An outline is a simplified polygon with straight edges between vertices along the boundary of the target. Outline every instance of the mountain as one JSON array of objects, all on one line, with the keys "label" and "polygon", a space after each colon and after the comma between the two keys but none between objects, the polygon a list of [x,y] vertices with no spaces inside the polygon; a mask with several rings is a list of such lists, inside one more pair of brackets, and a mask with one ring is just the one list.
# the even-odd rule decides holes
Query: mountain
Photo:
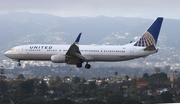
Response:
[{"label": "mountain", "polygon": [[[29,44],[36,44],[41,43],[48,44],[52,43],[53,44],[69,44],[73,43],[78,34],[81,32],[83,33],[81,39],[80,44],[106,44],[104,45],[113,44],[117,44],[122,45],[127,43],[137,38],[137,36],[141,36],[143,33],[151,24],[156,18],[154,20],[139,18],[115,17],[98,16],[96,17],[60,17],[47,14],[34,13],[22,12],[12,12],[14,13],[2,14],[0,16],[0,42],[1,40],[0,49],[1,53],[0,58],[2,60],[1,64],[7,64],[6,60],[10,60],[8,58],[4,57],[3,53],[13,47],[18,45]],[[180,33],[180,20],[177,20],[165,18],[162,26],[160,34],[158,43],[158,47],[160,47],[159,52],[156,54],[146,58],[146,60],[141,60],[143,59],[138,60],[130,61],[132,66],[136,66],[138,64],[140,67],[142,64],[147,65],[159,66],[168,65],[178,68],[179,64],[178,65],[180,55],[178,50],[180,50],[179,45],[180,38],[178,38],[178,33]],[[124,65],[130,65],[125,62],[120,62]],[[118,63],[118,65],[123,65]]]}]

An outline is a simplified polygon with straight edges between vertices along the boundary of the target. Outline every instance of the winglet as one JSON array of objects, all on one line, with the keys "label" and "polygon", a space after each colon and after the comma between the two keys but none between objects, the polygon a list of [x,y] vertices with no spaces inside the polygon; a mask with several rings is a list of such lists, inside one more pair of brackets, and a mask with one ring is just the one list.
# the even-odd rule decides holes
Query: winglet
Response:
[{"label": "winglet", "polygon": [[75,43],[78,44],[82,33],[79,33],[78,37],[76,38]]}]

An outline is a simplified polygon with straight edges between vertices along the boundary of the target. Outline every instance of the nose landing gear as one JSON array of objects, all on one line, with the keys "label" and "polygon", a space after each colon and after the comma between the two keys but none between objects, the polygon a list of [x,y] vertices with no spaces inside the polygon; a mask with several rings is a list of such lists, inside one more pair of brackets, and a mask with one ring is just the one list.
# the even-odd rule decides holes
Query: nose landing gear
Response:
[{"label": "nose landing gear", "polygon": [[20,60],[18,60],[17,66],[21,66]]},{"label": "nose landing gear", "polygon": [[21,66],[21,64],[22,63],[18,62],[17,66]]}]

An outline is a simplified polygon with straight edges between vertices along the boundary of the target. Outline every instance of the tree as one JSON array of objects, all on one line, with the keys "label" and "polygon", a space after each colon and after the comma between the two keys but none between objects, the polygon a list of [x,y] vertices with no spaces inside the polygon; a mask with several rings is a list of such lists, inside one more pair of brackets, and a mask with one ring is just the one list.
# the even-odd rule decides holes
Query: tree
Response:
[{"label": "tree", "polygon": [[97,87],[95,83],[95,81],[90,81],[88,85],[87,84],[88,90],[89,91],[91,91],[96,89]]},{"label": "tree", "polygon": [[76,84],[80,82],[81,78],[80,80],[80,77],[74,76],[72,78],[72,83]]},{"label": "tree", "polygon": [[19,81],[21,81],[25,80],[25,78],[23,74],[19,74],[16,79]]},{"label": "tree", "polygon": [[2,97],[0,97],[0,104],[10,104],[10,100],[6,98]]},{"label": "tree", "polygon": [[116,72],[115,70],[114,75],[117,76],[118,74],[117,70]]},{"label": "tree", "polygon": [[158,74],[156,73],[160,73],[160,68],[158,67],[155,68],[155,73]]},{"label": "tree", "polygon": [[[34,96],[30,97],[29,97],[17,100],[16,102],[15,100],[15,104],[45,104],[45,100],[47,100],[42,97]],[[52,104],[52,103],[51,102],[51,104]],[[53,104],[54,104],[54,103],[53,102]]]},{"label": "tree", "polygon": [[129,80],[129,76],[127,74],[125,77],[127,81]]},{"label": "tree", "polygon": [[4,81],[6,78],[7,77],[3,75],[6,74],[4,72],[4,67],[2,65],[0,68],[0,81]]},{"label": "tree", "polygon": [[122,93],[115,93],[111,95],[107,98],[107,103],[110,104],[123,104],[123,103],[125,100]]},{"label": "tree", "polygon": [[142,104],[140,101],[130,97],[126,98],[126,99],[123,104]]},{"label": "tree", "polygon": [[174,83],[176,84],[177,88],[180,88],[180,76],[179,76],[175,79]]},{"label": "tree", "polygon": [[[35,96],[31,97],[28,98],[23,100],[24,101],[31,102],[31,104],[45,104],[45,99],[41,97]],[[26,104],[25,102],[24,104]]]},{"label": "tree", "polygon": [[34,91],[34,80],[32,79],[28,79],[28,80],[20,82],[18,85],[18,89],[19,93],[24,94],[24,93],[28,94],[32,94]]},{"label": "tree", "polygon": [[150,75],[150,81],[157,82],[160,84],[161,84],[166,81],[168,80],[167,74],[163,72],[159,73]]},{"label": "tree", "polygon": [[86,79],[83,77],[82,77],[80,82],[82,83],[86,82]]},{"label": "tree", "polygon": [[51,87],[54,87],[56,84],[61,82],[61,80],[58,76],[54,76],[50,78],[49,83]]},{"label": "tree", "polygon": [[63,99],[54,100],[50,100],[46,101],[46,103],[44,104],[74,104],[72,100],[65,98],[61,98]]},{"label": "tree", "polygon": [[161,93],[160,96],[160,102],[165,103],[173,103],[173,94],[168,91]]},{"label": "tree", "polygon": [[4,67],[2,65],[1,67],[0,70],[1,68],[0,73],[0,96],[4,95],[7,91],[8,89],[7,88],[7,84],[5,80],[6,78],[7,77],[3,75],[5,74],[4,71]]},{"label": "tree", "polygon": [[38,94],[45,95],[47,93],[48,89],[47,83],[43,80],[40,80],[38,87],[38,92],[37,90]]},{"label": "tree", "polygon": [[63,93],[61,94],[66,94],[67,92],[71,92],[72,90],[72,86],[70,84],[66,83],[60,83],[56,85],[56,89],[57,91],[61,91]]},{"label": "tree", "polygon": [[87,96],[87,92],[86,94],[87,89],[87,85],[83,83],[79,83],[76,85],[75,92],[75,97],[79,97],[86,98]]},{"label": "tree", "polygon": [[17,103],[19,104],[34,104],[30,101],[23,100],[19,102]]},{"label": "tree", "polygon": [[156,90],[154,89],[161,88],[166,88],[170,86],[170,82],[168,85],[167,81],[168,83],[168,78],[166,73],[163,72],[159,73],[150,75],[149,79],[149,83],[148,84],[150,88],[151,89]]},{"label": "tree", "polygon": [[86,85],[82,83],[78,83],[75,89],[77,92],[81,92],[81,93],[84,98],[85,95],[86,90],[87,92],[87,85]]},{"label": "tree", "polygon": [[57,76],[54,77],[55,82],[61,82],[61,79]]},{"label": "tree", "polygon": [[105,102],[97,100],[86,100],[88,101],[84,101],[83,104],[107,104]]},{"label": "tree", "polygon": [[61,98],[63,99],[59,99],[58,103],[59,101],[59,104],[73,104],[73,101],[69,99],[65,98]]},{"label": "tree", "polygon": [[149,77],[150,76],[146,73],[144,73],[143,76],[143,78],[148,79]]},{"label": "tree", "polygon": [[8,90],[7,82],[3,80],[1,81],[0,82],[0,94],[1,96],[5,94]]}]

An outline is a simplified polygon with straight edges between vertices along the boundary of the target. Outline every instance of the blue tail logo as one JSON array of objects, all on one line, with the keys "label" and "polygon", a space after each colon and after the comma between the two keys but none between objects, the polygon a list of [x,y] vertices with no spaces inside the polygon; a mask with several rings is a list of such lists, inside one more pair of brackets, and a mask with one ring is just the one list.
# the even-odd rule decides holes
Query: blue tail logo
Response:
[{"label": "blue tail logo", "polygon": [[134,46],[147,47],[152,45],[156,46],[158,38],[162,23],[163,19],[162,17],[158,17],[154,22],[149,28],[143,35],[134,45]]}]

